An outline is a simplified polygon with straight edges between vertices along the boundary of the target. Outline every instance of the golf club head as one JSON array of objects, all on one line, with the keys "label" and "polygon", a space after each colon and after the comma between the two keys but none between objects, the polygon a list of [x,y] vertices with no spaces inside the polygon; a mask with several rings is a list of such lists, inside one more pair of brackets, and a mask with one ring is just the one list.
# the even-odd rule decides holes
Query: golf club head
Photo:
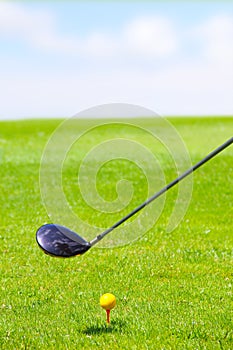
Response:
[{"label": "golf club head", "polygon": [[36,239],[39,246],[45,253],[54,257],[61,257],[65,258],[83,254],[84,253],[91,248],[91,244],[74,232],[67,228],[63,226],[52,224],[45,224],[38,229],[36,233]]}]

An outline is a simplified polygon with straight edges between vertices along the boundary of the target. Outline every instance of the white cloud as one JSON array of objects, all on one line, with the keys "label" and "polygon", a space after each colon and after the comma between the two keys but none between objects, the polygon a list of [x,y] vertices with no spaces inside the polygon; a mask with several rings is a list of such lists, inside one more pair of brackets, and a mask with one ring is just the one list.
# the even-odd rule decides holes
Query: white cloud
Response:
[{"label": "white cloud", "polygon": [[40,43],[48,35],[52,33],[54,29],[55,18],[51,14],[46,11],[37,11],[29,10],[25,7],[19,4],[10,2],[0,2],[0,36],[5,36],[9,38],[15,38],[26,41],[31,45]]},{"label": "white cloud", "polygon": [[169,19],[154,16],[142,17],[134,19],[118,32],[117,35],[98,32],[94,32],[84,37],[67,35],[66,36],[59,34],[57,21],[53,14],[47,11],[34,11],[18,4],[0,2],[0,35],[22,40],[31,46],[41,50],[70,55],[93,56],[105,58],[113,57],[119,54],[123,56],[131,54],[139,54],[145,57],[149,55],[153,58],[166,56],[172,53],[176,49],[177,43],[177,38],[175,34],[175,29]]},{"label": "white cloud", "polygon": [[[1,82],[0,87],[1,104],[0,109],[0,117],[9,116],[34,116],[61,115],[70,116],[85,108],[104,103],[121,102],[138,104],[159,111],[164,114],[233,114],[232,92],[233,88],[233,47],[232,43],[233,33],[233,18],[229,15],[217,15],[189,28],[183,34],[178,30],[179,24],[168,19],[156,16],[138,17],[130,20],[127,25],[121,27],[117,34],[94,31],[85,37],[81,36],[62,35],[58,20],[53,13],[42,11],[38,12],[21,5],[14,3],[0,2],[0,36],[8,37],[14,45],[13,39],[22,40],[32,47],[37,48],[39,58],[41,53],[46,57],[45,52],[53,52],[56,60],[63,53],[63,59],[62,69],[50,71],[44,59],[39,71],[30,71],[25,68],[12,71],[9,63],[7,70],[7,60],[0,65]],[[70,67],[70,55],[81,56],[88,59],[88,64],[83,64],[81,68],[77,62]],[[189,47],[195,48],[195,57],[187,57],[186,43]],[[141,61],[134,61],[135,57]],[[148,59],[152,60],[148,66]],[[176,62],[173,58],[176,53]],[[158,61],[163,64],[158,65]]]},{"label": "white cloud", "polygon": [[161,56],[165,56],[173,53],[177,48],[178,44],[178,40],[175,28],[171,22],[171,21],[165,18],[154,16],[149,16],[147,17],[142,17],[132,20],[127,26],[124,35],[129,47],[134,53],[142,55],[149,55],[153,57]]},{"label": "white cloud", "polygon": [[226,14],[213,16],[186,33],[182,33],[177,30],[178,24],[172,22],[169,18],[152,15],[135,17],[131,19],[126,25],[119,29],[117,34],[95,31],[83,37],[76,35],[62,35],[59,29],[59,22],[54,13],[44,10],[34,10],[24,5],[17,3],[0,1],[0,38],[4,36],[12,40],[17,39],[25,42],[30,46],[46,52],[62,53],[67,56],[72,54],[87,57],[91,56],[105,58],[117,56],[130,57],[137,54],[140,58],[162,58],[171,57],[176,52],[182,52],[182,44],[185,45],[185,36],[187,41],[192,41],[196,38],[202,52],[206,59],[232,62],[233,56],[233,47],[232,43],[233,33],[233,20],[232,16]]},{"label": "white cloud", "polygon": [[206,58],[212,61],[216,61],[220,62],[233,64],[233,17],[229,15],[225,14],[218,14],[208,19],[203,23],[196,28],[194,32],[195,35],[202,44],[203,46],[203,52]]}]

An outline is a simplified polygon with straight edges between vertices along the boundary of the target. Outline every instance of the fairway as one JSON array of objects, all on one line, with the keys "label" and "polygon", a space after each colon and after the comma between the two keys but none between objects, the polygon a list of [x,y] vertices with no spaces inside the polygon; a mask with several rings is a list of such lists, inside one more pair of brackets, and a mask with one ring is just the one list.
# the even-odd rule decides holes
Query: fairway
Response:
[{"label": "fairway", "polygon": [[[131,244],[110,248],[97,247],[92,249],[82,256],[68,259],[58,259],[47,256],[38,247],[35,240],[36,229],[50,220],[41,198],[39,177],[41,160],[46,145],[61,120],[0,121],[0,207],[1,293],[0,314],[0,348],[5,350],[14,349],[211,349],[233,349],[233,343],[233,149],[232,145],[195,172],[191,200],[186,214],[175,230],[167,232],[167,224],[176,199],[178,188],[171,189],[166,196],[163,210],[152,228]],[[119,159],[112,161],[98,172],[97,187],[104,199],[112,203],[116,198],[116,182],[123,177],[133,184],[134,191],[131,202],[122,210],[111,214],[99,213],[86,204],[77,185],[77,171],[84,154],[91,144],[102,142],[106,136],[114,134],[110,126],[106,126],[95,137],[80,141],[80,153],[71,152],[64,164],[63,189],[72,211],[94,226],[108,227],[146,199],[147,180],[136,165]],[[233,135],[233,117],[167,118],[181,136],[189,152],[192,164],[196,163],[211,151]],[[111,314],[111,324],[107,327],[105,312],[99,305],[100,296],[105,293],[114,293],[117,303]],[[157,155],[163,170],[166,184],[178,175],[165,149]],[[137,125],[153,130],[156,119],[145,118],[133,121]],[[143,141],[143,134],[129,129],[126,136],[138,141]],[[96,121],[80,120],[80,132],[95,125]],[[59,225],[67,224],[64,212],[58,212]],[[117,234],[122,236],[120,227],[112,235],[117,243]],[[156,149],[151,146],[151,152],[156,154]],[[147,138],[146,145],[151,143]],[[125,137],[124,132],[119,137]]]}]

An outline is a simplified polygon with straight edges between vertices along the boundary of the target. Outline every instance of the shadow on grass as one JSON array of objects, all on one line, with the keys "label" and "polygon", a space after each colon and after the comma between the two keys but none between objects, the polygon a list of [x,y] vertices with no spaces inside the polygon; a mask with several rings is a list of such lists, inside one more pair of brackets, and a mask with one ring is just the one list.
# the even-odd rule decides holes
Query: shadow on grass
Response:
[{"label": "shadow on grass", "polygon": [[125,322],[121,320],[113,320],[109,325],[105,324],[101,325],[93,325],[87,328],[83,331],[84,334],[89,335],[99,334],[108,333],[115,333],[120,332],[118,333],[123,333],[124,331]]}]

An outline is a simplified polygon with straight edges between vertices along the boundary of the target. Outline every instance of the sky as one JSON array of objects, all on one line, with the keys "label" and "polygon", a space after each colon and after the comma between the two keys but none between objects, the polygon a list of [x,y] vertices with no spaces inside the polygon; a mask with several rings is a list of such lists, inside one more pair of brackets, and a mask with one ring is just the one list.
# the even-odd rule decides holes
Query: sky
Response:
[{"label": "sky", "polygon": [[116,1],[8,1],[0,0],[0,119],[10,119],[48,117],[70,117],[83,110],[100,104],[117,103],[135,104],[152,110],[161,115],[233,115],[233,2],[227,1]]}]

